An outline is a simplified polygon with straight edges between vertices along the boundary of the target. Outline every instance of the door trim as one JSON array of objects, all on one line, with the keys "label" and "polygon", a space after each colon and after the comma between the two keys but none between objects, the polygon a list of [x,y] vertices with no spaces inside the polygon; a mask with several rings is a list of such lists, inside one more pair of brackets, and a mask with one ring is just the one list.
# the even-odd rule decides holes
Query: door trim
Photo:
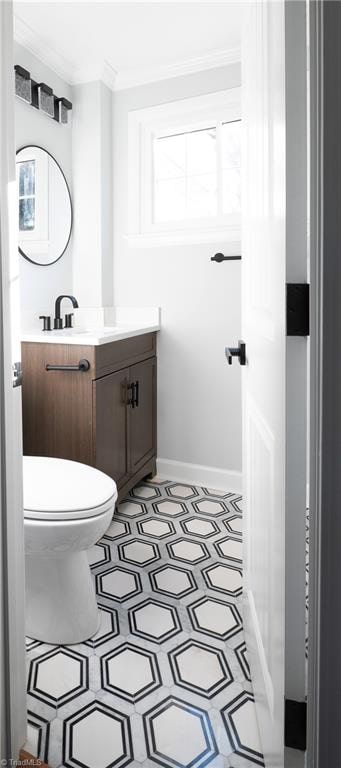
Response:
[{"label": "door trim", "polygon": [[311,195],[310,218],[311,262],[311,357],[310,380],[311,392],[310,431],[310,539],[308,677],[308,729],[307,764],[312,768],[318,768],[322,765],[337,765],[339,761],[339,692],[341,684],[341,666],[337,640],[341,631],[341,615],[338,609],[340,581],[339,563],[341,547],[341,519],[339,514],[341,491],[339,437],[341,428],[341,369],[338,350],[340,342],[341,306],[338,286],[341,282],[341,234],[339,208],[341,192],[341,156],[338,126],[341,118],[341,53],[339,49],[341,30],[341,5],[327,0],[309,0],[310,74],[310,129]]},{"label": "door trim", "polygon": [[310,75],[309,89],[310,93],[310,252],[311,306],[310,329],[311,333],[310,378],[310,480],[309,484],[310,530],[309,548],[310,552],[309,589],[308,670],[307,750],[307,760],[311,768],[318,768],[319,762],[320,646],[319,642],[321,625],[320,603],[321,560],[320,553],[321,531],[321,484],[322,476],[321,457],[322,435],[322,333],[323,326],[322,305],[322,193],[323,159],[322,147],[323,135],[322,103],[323,95],[323,65],[322,48],[323,12],[322,1],[308,0],[309,23]]},{"label": "door trim", "polygon": [[[25,668],[24,593],[24,528],[22,495],[21,388],[12,388],[12,341],[11,324],[14,293],[10,290],[16,281],[18,264],[15,222],[15,164],[14,119],[13,50],[13,7],[10,1],[0,4],[0,89],[3,108],[0,117],[0,249],[1,253],[0,270],[0,483],[1,510],[0,537],[0,562],[1,568],[0,591],[0,628],[1,632],[0,661],[1,687],[1,758],[9,760],[18,757],[20,748],[26,739],[26,697],[25,692],[26,672]],[[19,345],[19,336],[15,340]]]}]

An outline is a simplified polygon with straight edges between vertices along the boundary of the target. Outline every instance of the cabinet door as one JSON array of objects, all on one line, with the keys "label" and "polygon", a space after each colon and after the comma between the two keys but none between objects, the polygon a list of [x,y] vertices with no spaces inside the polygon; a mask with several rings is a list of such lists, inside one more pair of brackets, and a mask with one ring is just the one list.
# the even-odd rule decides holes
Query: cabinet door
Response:
[{"label": "cabinet door", "polygon": [[130,461],[130,470],[133,474],[156,453],[156,358],[154,357],[130,367],[130,385],[135,384],[135,407],[129,406]]},{"label": "cabinet door", "polygon": [[129,375],[129,368],[117,372],[101,378],[93,382],[94,455],[94,465],[114,479],[118,487],[122,486],[127,478],[129,469],[128,462],[128,443],[127,404],[127,390]]}]

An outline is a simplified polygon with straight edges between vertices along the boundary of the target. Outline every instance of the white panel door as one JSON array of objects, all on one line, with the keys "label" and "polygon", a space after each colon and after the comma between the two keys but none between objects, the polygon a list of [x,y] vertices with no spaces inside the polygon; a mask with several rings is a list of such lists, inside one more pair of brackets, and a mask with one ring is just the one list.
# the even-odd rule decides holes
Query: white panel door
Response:
[{"label": "white panel door", "polygon": [[251,2],[245,10],[242,64],[244,145],[243,191],[242,335],[246,345],[247,363],[243,371],[243,463],[245,506],[245,600],[244,613],[247,645],[249,650],[257,713],[267,768],[284,765],[284,671],[285,505],[285,208],[286,190],[285,167],[285,65],[284,0]]}]

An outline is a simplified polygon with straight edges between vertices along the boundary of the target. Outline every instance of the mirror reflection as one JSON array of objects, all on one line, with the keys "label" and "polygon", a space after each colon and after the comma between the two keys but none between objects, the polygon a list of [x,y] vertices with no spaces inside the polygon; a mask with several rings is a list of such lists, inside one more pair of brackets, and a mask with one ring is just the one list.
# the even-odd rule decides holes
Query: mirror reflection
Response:
[{"label": "mirror reflection", "polygon": [[38,146],[28,146],[18,150],[16,159],[18,200],[18,244],[20,254],[33,263],[44,266],[54,263],[63,255],[69,242],[72,224],[72,210],[70,194],[65,177],[59,165],[50,153]]}]

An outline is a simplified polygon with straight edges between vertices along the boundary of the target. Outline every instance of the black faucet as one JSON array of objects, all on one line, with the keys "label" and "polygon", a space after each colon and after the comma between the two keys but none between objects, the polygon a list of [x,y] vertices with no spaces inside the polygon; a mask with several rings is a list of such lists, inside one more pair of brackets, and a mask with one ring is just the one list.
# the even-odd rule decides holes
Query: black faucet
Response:
[{"label": "black faucet", "polygon": [[[63,299],[69,299],[75,309],[79,307],[78,302],[74,296],[70,295],[61,295],[57,297],[55,304],[55,312],[54,325],[54,329],[63,329],[63,323],[60,312],[61,312],[61,303]],[[65,316],[66,322],[64,327],[72,327],[72,314],[70,314]]]}]

